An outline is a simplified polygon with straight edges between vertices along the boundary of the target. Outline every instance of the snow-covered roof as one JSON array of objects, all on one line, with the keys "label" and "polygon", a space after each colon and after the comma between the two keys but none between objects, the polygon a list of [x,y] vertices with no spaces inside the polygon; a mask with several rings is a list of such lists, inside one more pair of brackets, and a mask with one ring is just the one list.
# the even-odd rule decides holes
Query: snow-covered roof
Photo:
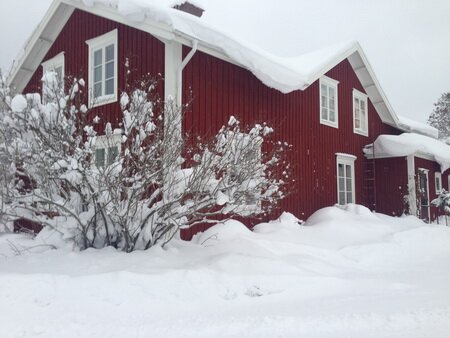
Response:
[{"label": "snow-covered roof", "polygon": [[450,168],[450,146],[439,140],[426,136],[413,133],[404,133],[400,135],[380,135],[373,144],[369,145],[364,148],[364,153],[369,157],[381,158],[394,157],[400,157],[412,155],[415,155],[427,158],[436,162],[441,166],[441,171],[443,172]]},{"label": "snow-covered roof", "polygon": [[[20,92],[40,64],[74,9],[78,8],[148,32],[164,41],[176,40],[186,45],[192,45],[194,41],[198,42],[198,49],[238,65],[250,71],[267,86],[285,93],[305,89],[344,59],[348,59],[376,110],[384,122],[398,128],[398,120],[381,87],[360,45],[354,41],[342,43],[296,57],[281,57],[270,53],[257,46],[226,33],[226,27],[215,27],[201,18],[173,9],[171,6],[185,2],[181,0],[54,0],[44,19],[29,40],[19,61],[11,73],[10,81]],[[207,0],[194,0],[189,2],[207,10]]]},{"label": "snow-covered roof", "polygon": [[397,115],[399,121],[399,125],[400,129],[404,131],[416,133],[435,138],[437,139],[439,133],[437,129],[433,127],[428,125],[408,118],[400,115]]}]

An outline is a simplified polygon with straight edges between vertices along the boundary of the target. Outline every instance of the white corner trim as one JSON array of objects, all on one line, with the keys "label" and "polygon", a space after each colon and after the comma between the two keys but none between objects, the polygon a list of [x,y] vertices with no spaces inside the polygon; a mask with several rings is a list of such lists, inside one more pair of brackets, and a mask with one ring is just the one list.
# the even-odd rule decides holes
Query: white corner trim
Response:
[{"label": "white corner trim", "polygon": [[[116,29],[102,35],[86,41],[89,48],[88,55],[88,102],[89,108],[95,107],[115,102],[118,100],[118,65],[119,61],[118,52],[118,30]],[[115,55],[114,64],[114,94],[110,95],[103,95],[94,99],[94,88],[93,84],[94,76],[94,52],[99,49],[105,47],[110,44],[114,44],[114,57]],[[102,88],[105,89],[105,68],[103,63],[102,72],[103,70],[102,81]],[[103,53],[103,57],[105,57],[105,53]]]},{"label": "white corner trim", "polygon": [[407,167],[408,189],[408,197],[409,211],[410,215],[418,216],[416,215],[418,215],[416,196],[416,182],[415,163],[415,159],[414,155],[410,155],[406,157],[407,161]]}]

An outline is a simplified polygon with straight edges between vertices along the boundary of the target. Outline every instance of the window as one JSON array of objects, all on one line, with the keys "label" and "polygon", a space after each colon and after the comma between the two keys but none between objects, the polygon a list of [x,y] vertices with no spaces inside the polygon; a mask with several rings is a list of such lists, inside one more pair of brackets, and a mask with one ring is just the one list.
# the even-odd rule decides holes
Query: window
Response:
[{"label": "window", "polygon": [[98,106],[104,104],[115,102],[117,101],[117,61],[118,57],[117,48],[117,38],[118,36],[117,29],[99,37],[86,41],[89,47],[89,103],[90,107]]},{"label": "window", "polygon": [[440,194],[442,190],[442,176],[440,172],[435,172],[435,188],[436,194]]},{"label": "window", "polygon": [[115,134],[110,136],[99,136],[96,138],[95,149],[95,154],[94,158],[95,160],[95,164],[97,168],[104,168],[112,164],[116,159],[119,154],[120,150],[121,140],[121,134]]},{"label": "window", "polygon": [[353,88],[353,110],[354,132],[361,135],[368,136],[368,114],[367,95]]},{"label": "window", "polygon": [[354,162],[357,158],[355,156],[347,154],[336,154],[337,170],[337,180],[338,204],[342,205],[350,203],[355,203],[355,193],[354,170]]},{"label": "window", "polygon": [[326,77],[322,77],[319,82],[320,82],[320,123],[326,125],[338,128],[338,94],[337,87],[339,82],[333,79]]},{"label": "window", "polygon": [[[55,90],[60,89],[64,90],[65,64],[65,54],[66,53],[62,52],[54,57],[42,63],[41,65],[43,69],[43,83],[42,92],[43,102],[45,103],[47,99],[55,94]],[[54,78],[49,76],[48,77],[49,73],[53,73],[55,76]]]}]

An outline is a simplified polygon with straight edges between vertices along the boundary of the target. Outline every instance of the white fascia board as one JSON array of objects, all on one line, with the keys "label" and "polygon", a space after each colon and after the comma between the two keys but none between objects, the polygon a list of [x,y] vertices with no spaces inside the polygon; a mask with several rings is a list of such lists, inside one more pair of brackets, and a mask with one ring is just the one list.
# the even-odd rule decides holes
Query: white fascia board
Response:
[{"label": "white fascia board", "polygon": [[[40,65],[48,51],[51,47],[53,43],[53,38],[57,37],[73,12],[74,8],[61,4],[61,0],[54,0],[41,21],[25,44],[23,48],[16,59],[16,63],[13,67],[8,77],[7,82],[9,86],[15,86],[17,91],[21,92],[36,70]],[[48,34],[52,35],[50,38]]]},{"label": "white fascia board", "polygon": [[[394,127],[399,128],[399,121],[394,111],[382,89],[369,62],[364,53],[361,46],[357,41],[352,46],[334,58],[321,69],[308,79],[307,84],[302,90],[304,90],[326,73],[344,60],[348,59],[358,78],[383,122]],[[378,104],[374,104],[374,102],[383,102],[383,105]]]},{"label": "white fascia board", "polygon": [[[395,112],[387,98],[377,78],[373,69],[358,42],[357,47],[354,53],[350,54],[348,58],[350,63],[355,71],[363,86],[366,92],[368,93],[372,103],[382,101],[384,106],[379,105],[375,107],[383,122],[391,125],[398,128],[399,122]],[[365,82],[364,79],[360,79],[361,72],[367,72],[372,82]],[[377,94],[381,100],[376,101],[371,97],[370,93]]]},{"label": "white fascia board", "polygon": [[304,90],[310,86],[313,83],[323,76],[323,75],[336,66],[341,62],[347,58],[356,51],[357,47],[357,42],[354,42],[352,46],[332,59],[318,71],[311,76],[309,77],[308,81],[305,82],[309,83],[301,90]]}]

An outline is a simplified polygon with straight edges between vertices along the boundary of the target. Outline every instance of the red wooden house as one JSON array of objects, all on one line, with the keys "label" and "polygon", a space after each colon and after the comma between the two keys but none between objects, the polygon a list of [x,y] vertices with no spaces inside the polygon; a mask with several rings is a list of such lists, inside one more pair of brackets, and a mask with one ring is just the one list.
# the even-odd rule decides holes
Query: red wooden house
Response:
[{"label": "red wooden house", "polygon": [[[191,110],[185,117],[183,128],[203,135],[216,130],[228,121],[230,115],[238,116],[243,123],[267,122],[275,128],[276,137],[293,145],[293,151],[289,154],[294,170],[294,192],[281,203],[281,210],[289,211],[304,219],[320,208],[334,204],[356,203],[365,205],[376,211],[398,215],[408,211],[416,212],[412,201],[416,199],[416,177],[429,193],[427,204],[436,195],[435,178],[441,173],[440,186],[448,190],[448,172],[444,175],[435,157],[423,151],[395,157],[391,154],[363,153],[365,146],[373,144],[381,134],[399,135],[405,132],[414,132],[412,127],[398,118],[385,96],[367,59],[358,43],[346,43],[290,59],[278,57],[248,45],[205,23],[200,16],[204,10],[189,3],[179,2],[175,9],[152,1],[135,3],[131,0],[55,0],[28,42],[10,77],[10,84],[23,92],[40,92],[42,73],[51,68],[63,76],[84,74],[89,90],[89,102],[94,113],[105,121],[118,121],[122,118],[117,98],[125,85],[125,60],[129,58],[136,77],[146,74],[161,74],[164,78],[164,95],[175,97],[178,103],[183,103],[192,92],[194,97]],[[107,159],[107,154],[114,149],[103,149],[103,160]],[[430,136],[430,131],[419,129],[415,131]],[[424,169],[428,169],[428,183],[423,177]]]}]

